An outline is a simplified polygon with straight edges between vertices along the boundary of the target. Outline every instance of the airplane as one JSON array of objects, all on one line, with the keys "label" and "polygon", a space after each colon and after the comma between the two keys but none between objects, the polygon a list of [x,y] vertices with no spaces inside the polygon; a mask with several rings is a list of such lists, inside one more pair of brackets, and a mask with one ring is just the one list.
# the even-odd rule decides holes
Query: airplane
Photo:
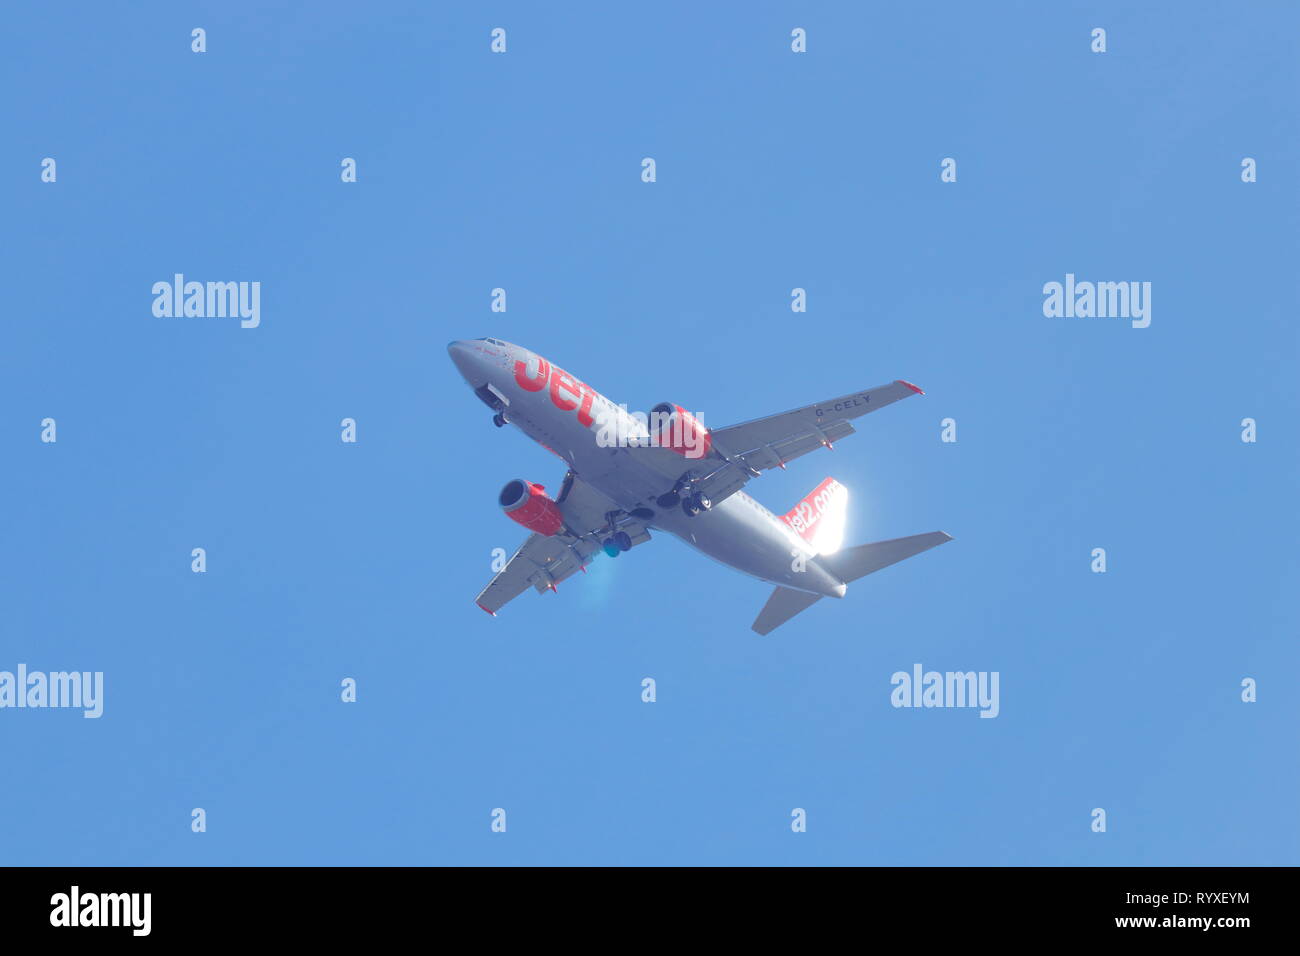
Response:
[{"label": "airplane", "polygon": [[536,352],[495,338],[452,341],[447,348],[453,363],[479,399],[491,409],[495,426],[513,425],[565,461],[568,470],[554,499],[540,485],[520,478],[506,482],[497,499],[504,513],[532,533],[475,600],[491,616],[529,587],[543,594],[586,566],[601,551],[613,558],[651,540],[651,530],[666,532],[722,563],[776,587],[751,627],[763,636],[825,597],[843,598],[851,582],[952,539],[939,531],[840,549],[848,491],[840,482],[828,477],[786,515],[778,516],[741,490],[750,479],[854,433],[850,420],[923,391],[903,380],[724,428],[710,429],[678,404],[660,403],[646,416],[634,415]]}]

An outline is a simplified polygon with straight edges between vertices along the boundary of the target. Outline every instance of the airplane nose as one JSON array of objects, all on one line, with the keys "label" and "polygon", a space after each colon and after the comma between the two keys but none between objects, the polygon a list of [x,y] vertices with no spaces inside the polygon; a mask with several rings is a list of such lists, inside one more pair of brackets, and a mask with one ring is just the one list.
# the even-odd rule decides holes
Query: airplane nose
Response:
[{"label": "airplane nose", "polygon": [[468,343],[462,340],[453,340],[448,345],[449,356],[463,377],[469,378],[475,363],[472,350]]}]

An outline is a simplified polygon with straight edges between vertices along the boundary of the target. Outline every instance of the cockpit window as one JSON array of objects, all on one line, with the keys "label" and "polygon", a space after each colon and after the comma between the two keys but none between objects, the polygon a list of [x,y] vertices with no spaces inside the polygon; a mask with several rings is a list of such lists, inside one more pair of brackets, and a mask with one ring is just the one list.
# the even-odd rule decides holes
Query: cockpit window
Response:
[{"label": "cockpit window", "polygon": [[501,341],[494,338],[482,338],[478,341],[484,341],[491,344],[498,346],[503,346],[506,344]]}]

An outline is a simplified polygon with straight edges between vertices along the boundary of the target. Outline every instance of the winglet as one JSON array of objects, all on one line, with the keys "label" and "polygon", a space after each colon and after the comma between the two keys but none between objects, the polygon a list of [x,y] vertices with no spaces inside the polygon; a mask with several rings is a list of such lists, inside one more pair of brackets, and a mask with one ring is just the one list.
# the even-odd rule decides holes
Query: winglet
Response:
[{"label": "winglet", "polygon": [[923,390],[917,386],[909,382],[900,379],[895,381],[905,386],[917,394],[923,395],[925,394]]},{"label": "winglet", "polygon": [[493,617],[497,616],[495,612],[486,607],[480,603],[476,602],[477,606]]}]

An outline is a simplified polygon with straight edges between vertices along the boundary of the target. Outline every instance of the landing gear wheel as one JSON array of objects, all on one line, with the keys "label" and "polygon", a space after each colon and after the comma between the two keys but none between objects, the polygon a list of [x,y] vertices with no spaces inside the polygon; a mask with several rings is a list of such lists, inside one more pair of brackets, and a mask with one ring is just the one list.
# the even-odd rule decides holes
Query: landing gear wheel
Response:
[{"label": "landing gear wheel", "polygon": [[602,549],[606,555],[612,558],[616,558],[622,551],[618,544],[611,538],[605,540],[602,545]]},{"label": "landing gear wheel", "polygon": [[504,427],[507,423],[507,421],[502,413],[499,412],[494,415],[492,420],[494,425],[499,428]]},{"label": "landing gear wheel", "polygon": [[631,550],[632,543],[629,535],[624,531],[619,531],[611,539],[613,543],[617,546],[620,551],[625,552]]},{"label": "landing gear wheel", "polygon": [[683,500],[682,505],[683,511],[688,517],[692,517],[706,511],[711,510],[712,504],[710,499],[702,494],[693,494]]}]

